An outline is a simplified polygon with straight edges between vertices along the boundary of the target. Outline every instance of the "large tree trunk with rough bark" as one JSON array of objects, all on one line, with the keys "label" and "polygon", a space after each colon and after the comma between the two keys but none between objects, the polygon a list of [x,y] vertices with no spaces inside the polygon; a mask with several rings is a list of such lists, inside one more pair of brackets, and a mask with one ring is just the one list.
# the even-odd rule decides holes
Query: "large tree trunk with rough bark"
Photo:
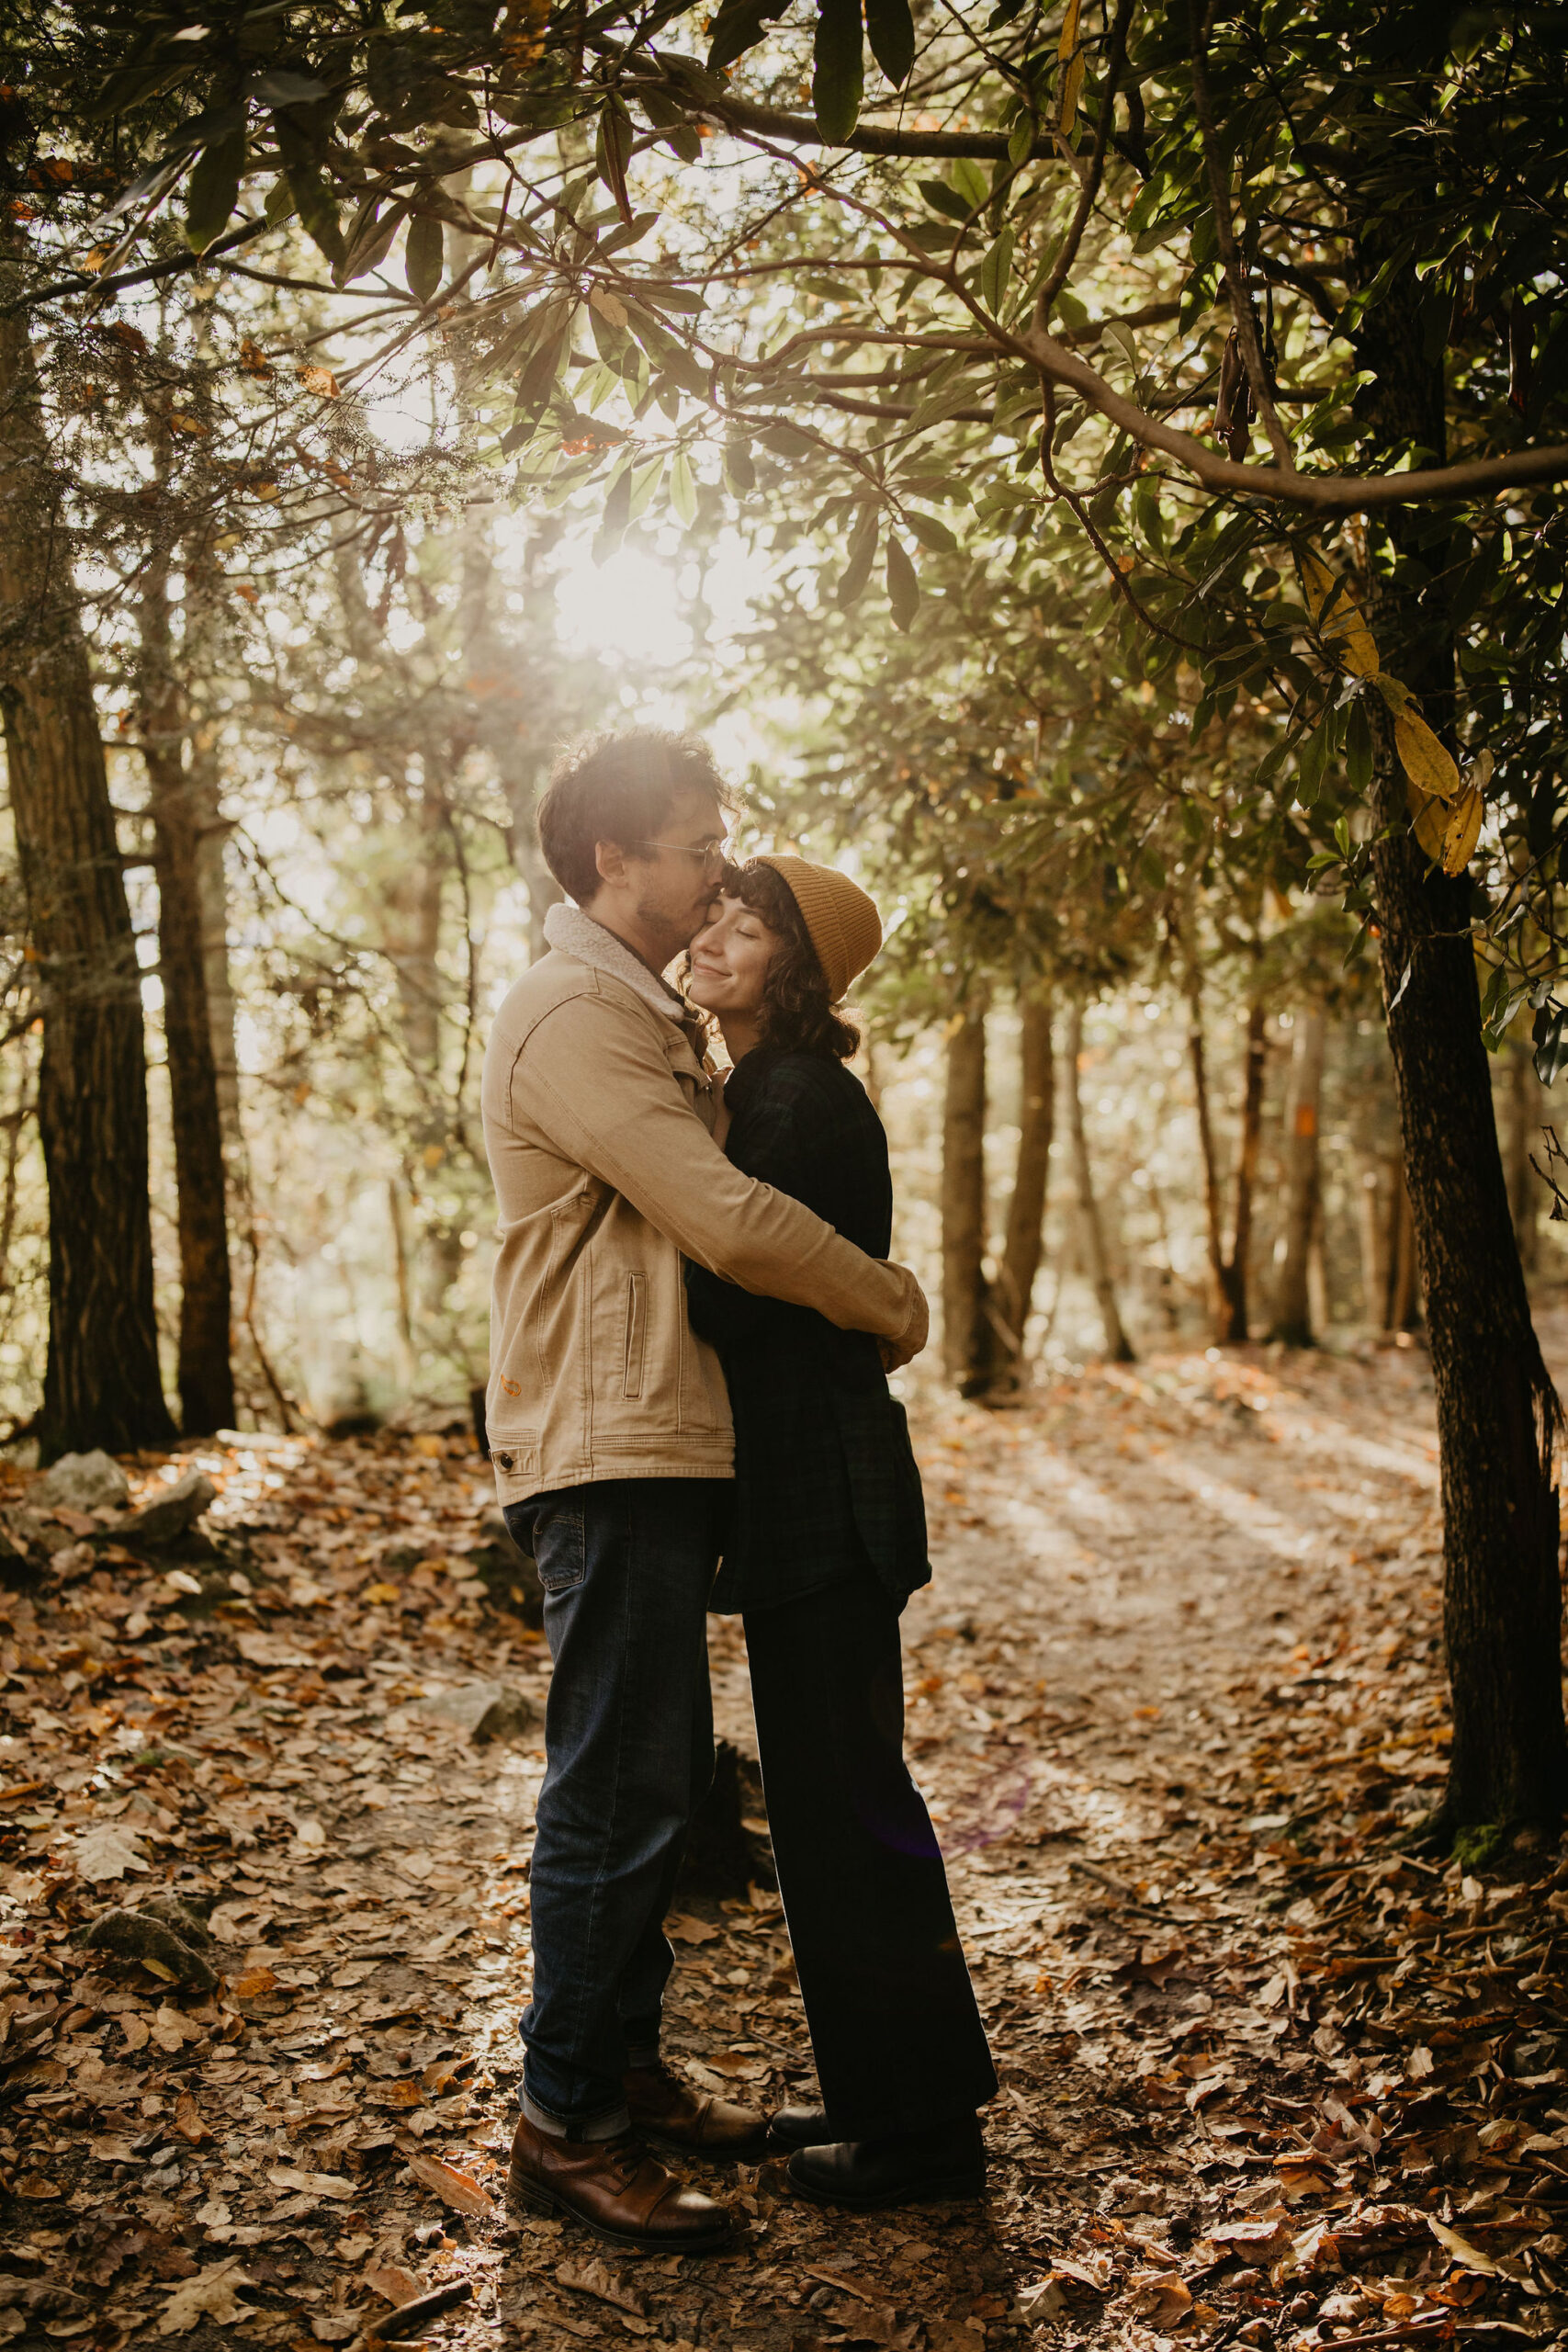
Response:
[{"label": "large tree trunk with rough bark", "polygon": [[1048,989],[1037,981],[1020,989],[1020,1137],[1000,1270],[987,1304],[992,1354],[991,1383],[999,1389],[1018,1385],[1024,1341],[1042,1252],[1043,1229],[1055,1120],[1055,1070],[1052,999]]},{"label": "large tree trunk with rough bark", "polygon": [[[1432,873],[1410,830],[1405,787],[1386,715],[1377,695],[1367,696],[1375,741],[1372,870],[1385,997],[1437,1396],[1444,1518],[1445,1624],[1455,1724],[1450,1775],[1438,1823],[1446,1829],[1559,1816],[1568,1800],[1568,1769],[1560,1670],[1561,1597],[1552,1457],[1562,1413],[1532,1327],[1500,1155],[1470,933],[1471,883]],[[1433,586],[1446,568],[1427,512],[1393,512],[1378,526],[1371,572],[1373,626],[1382,666],[1419,695],[1427,720],[1452,741],[1455,666],[1452,631]],[[1379,461],[1416,444],[1429,463],[1443,463],[1445,434],[1443,356],[1427,356],[1423,288],[1403,269],[1363,320],[1358,343]]]},{"label": "large tree trunk with rough bark", "polygon": [[1094,1291],[1101,1320],[1105,1355],[1110,1362],[1135,1362],[1135,1353],[1122,1324],[1111,1273],[1084,1125],[1079,1076],[1082,1048],[1084,1007],[1076,1000],[1070,1010],[1065,1052],[1066,1100],[1080,1240],[1085,1266]]},{"label": "large tree trunk with rough bark", "polygon": [[1285,1217],[1273,1336],[1291,1346],[1306,1347],[1314,1343],[1310,1295],[1313,1242],[1318,1222],[1320,1193],[1318,1140],[1326,1023],[1321,1007],[1310,1006],[1299,1012],[1295,1022],[1286,1117],[1285,1156]]},{"label": "large tree trunk with rough bark", "polygon": [[[38,1111],[50,1204],[50,1343],[38,1433],[43,1457],[99,1446],[114,1452],[165,1444],[175,1433],[162,1390],[153,1306],[144,1038],[138,966],[85,640],[72,584],[69,548],[56,506],[36,369],[22,312],[0,309],[0,677],[13,813],[44,1015]],[[0,305],[15,294],[15,272],[0,262]]]},{"label": "large tree trunk with rough bark", "polygon": [[953,1017],[947,1042],[942,1146],[942,1204],[943,1359],[945,1372],[965,1395],[985,1382],[987,1364],[987,1289],[983,1269],[987,1225],[984,1157],[986,1109],[986,1016],[984,1003],[976,1003]]},{"label": "large tree trunk with rough bark", "polygon": [[231,1364],[231,1304],[222,1123],[208,990],[200,867],[203,813],[186,764],[186,700],[175,665],[166,558],[155,553],[146,568],[141,603],[141,730],[149,783],[159,902],[159,948],[175,1177],[182,1286],[177,1379],[185,1434],[208,1434],[235,1423],[234,1390]]}]

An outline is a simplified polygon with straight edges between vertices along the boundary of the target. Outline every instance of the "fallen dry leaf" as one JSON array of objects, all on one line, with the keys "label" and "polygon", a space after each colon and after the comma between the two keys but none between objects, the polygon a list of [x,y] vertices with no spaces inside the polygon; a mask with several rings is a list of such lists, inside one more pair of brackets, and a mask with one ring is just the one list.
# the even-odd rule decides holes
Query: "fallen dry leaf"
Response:
[{"label": "fallen dry leaf", "polygon": [[368,2265],[363,2275],[363,2284],[393,2306],[415,2301],[423,2291],[421,2282],[410,2272],[393,2263]]},{"label": "fallen dry leaf", "polygon": [[136,1836],[115,1823],[104,1821],[90,1824],[78,1834],[71,1849],[78,1876],[88,1883],[100,1883],[121,1878],[130,1871],[148,1871],[152,1865],[139,1853]]},{"label": "fallen dry leaf", "polygon": [[211,2140],[212,2133],[204,2122],[193,2097],[187,2092],[182,2092],[176,2099],[175,2112],[175,2128],[191,2145],[200,2145]]},{"label": "fallen dry leaf", "polygon": [[562,2286],[585,2293],[619,2310],[645,2319],[649,2307],[647,2298],[616,2277],[603,2260],[592,2259],[585,2261],[564,2261],[556,2267],[555,2278]]},{"label": "fallen dry leaf", "polygon": [[317,2172],[307,2172],[288,2167],[280,2167],[268,2171],[266,2177],[273,2187],[338,2200],[352,2199],[357,2192],[355,2181],[337,2175]]},{"label": "fallen dry leaf", "polygon": [[699,1946],[718,1939],[722,1932],[720,1928],[698,1918],[682,1915],[668,1917],[664,1923],[664,1932],[672,1941],[694,1946]]},{"label": "fallen dry leaf", "polygon": [[472,2215],[489,2216],[496,2210],[482,2186],[470,2175],[439,2160],[418,2153],[408,2155],[408,2167],[412,2177],[437,2195],[453,2209]]},{"label": "fallen dry leaf", "polygon": [[248,2313],[250,2307],[238,2299],[238,2288],[254,2285],[236,2256],[219,2264],[177,2285],[159,2319],[158,2331],[163,2335],[191,2332],[205,2318],[223,2326]]}]

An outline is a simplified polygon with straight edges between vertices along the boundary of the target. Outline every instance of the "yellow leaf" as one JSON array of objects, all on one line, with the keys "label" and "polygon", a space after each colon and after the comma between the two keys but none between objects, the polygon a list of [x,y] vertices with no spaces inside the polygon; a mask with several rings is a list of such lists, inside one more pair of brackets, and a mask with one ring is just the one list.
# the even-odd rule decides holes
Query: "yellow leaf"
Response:
[{"label": "yellow leaf", "polygon": [[1084,74],[1084,60],[1079,45],[1079,22],[1081,0],[1067,0],[1058,43],[1058,59],[1063,67],[1058,114],[1058,128],[1065,136],[1070,130],[1076,116]]},{"label": "yellow leaf", "polygon": [[1418,842],[1434,863],[1441,863],[1449,817],[1447,806],[1439,800],[1418,796],[1415,787],[1410,787],[1410,797],[1415,811],[1415,832]]},{"label": "yellow leaf", "polygon": [[1375,643],[1364,619],[1345,585],[1317,554],[1310,548],[1300,550],[1299,560],[1303,588],[1310,613],[1329,650],[1352,674],[1370,678],[1378,675],[1381,667]]},{"label": "yellow leaf", "polygon": [[1448,818],[1441,850],[1441,862],[1446,873],[1455,876],[1461,872],[1474,852],[1481,826],[1483,808],[1482,794],[1472,785],[1467,787]]},{"label": "yellow leaf", "polygon": [[1063,72],[1058,128],[1063,135],[1069,132],[1075,120],[1085,71],[1085,60],[1081,50],[1066,62]]},{"label": "yellow leaf", "polygon": [[1425,794],[1445,801],[1451,801],[1462,787],[1455,762],[1427,723],[1408,706],[1395,717],[1395,740],[1398,752],[1410,782]]},{"label": "yellow leaf", "polygon": [[324,398],[334,399],[339,398],[339,388],[333,372],[328,368],[318,365],[307,365],[298,370],[299,380],[306,390]]}]

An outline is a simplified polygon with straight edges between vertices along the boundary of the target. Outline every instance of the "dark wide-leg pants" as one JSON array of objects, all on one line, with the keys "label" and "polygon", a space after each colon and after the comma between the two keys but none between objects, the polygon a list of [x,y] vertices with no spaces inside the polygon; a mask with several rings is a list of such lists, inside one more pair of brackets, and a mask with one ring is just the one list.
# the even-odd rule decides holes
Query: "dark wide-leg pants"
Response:
[{"label": "dark wide-leg pants", "polygon": [[859,2141],[964,2117],[996,2094],[997,2079],[957,1933],[942,1858],[925,1804],[904,1762],[902,1673],[897,1613],[869,1571],[744,1617],[764,1793],[781,1891],[826,2110],[837,2137]]}]

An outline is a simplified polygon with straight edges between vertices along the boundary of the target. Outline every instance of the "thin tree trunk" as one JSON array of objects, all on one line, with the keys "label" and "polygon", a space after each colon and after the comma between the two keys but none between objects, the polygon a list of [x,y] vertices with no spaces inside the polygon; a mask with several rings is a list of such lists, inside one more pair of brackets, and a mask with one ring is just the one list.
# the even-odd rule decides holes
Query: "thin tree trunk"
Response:
[{"label": "thin tree trunk", "polygon": [[1260,1003],[1249,1008],[1234,1219],[1228,1254],[1224,1233],[1223,1189],[1213,1133],[1199,985],[1195,970],[1189,980],[1189,1039],[1204,1182],[1207,1245],[1213,1286],[1215,1338],[1220,1345],[1244,1342],[1248,1335],[1248,1275],[1254,1193],[1261,1141],[1266,1050],[1266,1014]]},{"label": "thin tree trunk", "polygon": [[947,1042],[942,1184],[943,1356],[945,1372],[965,1395],[983,1379],[986,1347],[986,1288],[983,1271],[987,1229],[984,1143],[986,1111],[986,1008],[973,1005],[953,1018]]},{"label": "thin tree trunk", "polygon": [[146,567],[141,603],[141,724],[154,839],[153,859],[159,896],[159,946],[176,1188],[181,1291],[177,1381],[185,1434],[206,1434],[235,1424],[235,1399],[231,1362],[231,1304],[222,1127],[207,989],[199,868],[201,814],[185,763],[186,703],[174,662],[166,557],[156,553]]},{"label": "thin tree trunk", "polygon": [[43,1458],[96,1446],[117,1452],[166,1443],[175,1432],[162,1390],[153,1304],[144,1038],[138,967],[88,660],[72,582],[70,548],[55,502],[38,377],[23,313],[4,307],[17,291],[17,271],[0,259],[0,678],[13,814],[44,1018],[38,1110],[50,1204],[50,1341],[38,1435]]},{"label": "thin tree trunk", "polygon": [[1212,1290],[1212,1312],[1216,1334],[1221,1330],[1224,1317],[1225,1263],[1223,1225],[1222,1185],[1213,1125],[1200,985],[1195,967],[1189,979],[1189,1050],[1193,1077],[1194,1097],[1203,1180],[1206,1242]]},{"label": "thin tree trunk", "polygon": [[[1562,1414],[1533,1330],[1498,1144],[1470,931],[1472,898],[1469,878],[1432,874],[1411,834],[1404,783],[1385,710],[1376,695],[1367,697],[1374,733],[1372,879],[1381,934],[1382,968],[1436,1389],[1444,1512],[1445,1626],[1455,1722],[1450,1779],[1439,1822],[1443,1828],[1559,1817],[1568,1801],[1568,1763],[1560,1668],[1559,1517],[1551,1467]],[[1429,582],[1445,575],[1427,514],[1393,510],[1376,528],[1377,554],[1393,553],[1392,568],[1374,561],[1372,622],[1382,666],[1421,696],[1427,720],[1452,741],[1455,671],[1453,636],[1433,606]],[[1370,374],[1368,420],[1383,448],[1418,447],[1440,465],[1446,444],[1442,353],[1427,356],[1423,289],[1404,266],[1360,322],[1357,352]]]},{"label": "thin tree trunk", "polygon": [[1368,1333],[1384,1328],[1388,1282],[1386,1240],[1382,1213],[1383,1174],[1382,1162],[1369,1155],[1359,1169],[1357,1182],[1357,1230],[1360,1261],[1363,1325]]},{"label": "thin tree trunk", "polygon": [[1111,1272],[1085,1133],[1079,1080],[1084,1007],[1077,1000],[1070,1007],[1065,1057],[1069,1134],[1083,1253],[1101,1318],[1106,1359],[1121,1363],[1135,1362],[1135,1354],[1122,1325]]},{"label": "thin tree trunk", "polygon": [[1291,1346],[1306,1347],[1314,1343],[1310,1287],[1310,1266],[1319,1204],[1319,1125],[1326,1021],[1320,1007],[1310,1005],[1298,1013],[1295,1023],[1286,1121],[1285,1160],[1286,1186],[1285,1226],[1273,1336]]},{"label": "thin tree trunk", "polygon": [[1390,1234],[1387,1253],[1388,1286],[1384,1329],[1394,1333],[1411,1330],[1418,1319],[1418,1272],[1415,1221],[1403,1158],[1395,1170],[1390,1204]]},{"label": "thin tree trunk", "polygon": [[1218,1336],[1221,1344],[1244,1343],[1249,1335],[1249,1267],[1254,1202],[1261,1142],[1264,1083],[1266,1069],[1266,1013],[1261,1004],[1251,1005],[1248,1015],[1234,1221],[1230,1254],[1222,1272],[1222,1315]]},{"label": "thin tree trunk", "polygon": [[1040,1261],[1055,1118],[1054,1006],[1049,992],[1040,982],[1021,989],[1019,998],[1021,1080],[1020,1140],[1000,1272],[988,1302],[995,1385],[1018,1385],[1026,1332]]}]

